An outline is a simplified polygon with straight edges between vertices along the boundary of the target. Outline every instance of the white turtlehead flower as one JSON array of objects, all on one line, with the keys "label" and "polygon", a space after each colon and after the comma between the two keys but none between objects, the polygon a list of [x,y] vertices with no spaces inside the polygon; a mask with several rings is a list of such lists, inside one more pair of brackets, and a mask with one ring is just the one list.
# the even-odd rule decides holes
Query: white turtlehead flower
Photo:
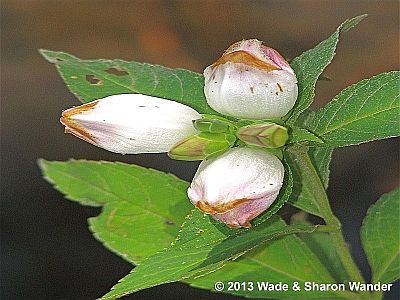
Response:
[{"label": "white turtlehead flower", "polygon": [[262,149],[246,148],[239,147],[231,149],[222,155],[218,157],[205,161],[201,163],[188,190],[188,195],[192,203],[198,208],[204,212],[210,214],[216,219],[226,224],[231,227],[251,227],[250,221],[267,209],[273,202],[278,195],[283,183],[284,173],[284,168],[280,160],[271,154]]},{"label": "white turtlehead flower", "polygon": [[275,50],[263,45],[261,41],[254,39],[240,41],[231,45],[217,61],[204,70],[205,84],[204,90],[208,104],[215,110],[220,113],[234,117],[250,119],[264,119],[281,117],[287,114],[293,107],[297,98],[298,93],[297,80],[294,72],[285,59]]},{"label": "white turtlehead flower", "polygon": [[63,111],[60,121],[65,127],[65,131],[74,135],[88,142],[112,152],[127,154],[168,152],[175,144],[183,139],[196,133],[192,121],[202,117],[199,113],[193,109],[180,103],[155,97],[139,94],[122,94],[111,96]]}]

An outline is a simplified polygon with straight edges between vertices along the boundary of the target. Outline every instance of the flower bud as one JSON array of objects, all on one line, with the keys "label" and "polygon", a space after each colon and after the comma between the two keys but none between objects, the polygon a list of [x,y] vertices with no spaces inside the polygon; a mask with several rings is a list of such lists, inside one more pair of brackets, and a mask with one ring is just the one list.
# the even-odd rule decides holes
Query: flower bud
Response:
[{"label": "flower bud", "polygon": [[264,123],[260,124],[249,125],[244,127],[239,128],[236,134],[239,139],[250,145],[252,145],[270,148],[278,148],[284,146],[288,138],[287,128],[274,123]]},{"label": "flower bud", "polygon": [[231,147],[232,147],[236,139],[234,135],[223,133],[203,133],[205,132],[189,137],[177,143],[168,153],[169,157],[179,160],[187,160],[191,161],[196,160],[201,160],[218,155],[224,152]]},{"label": "flower bud", "polygon": [[294,72],[285,59],[275,50],[266,46],[262,45],[262,42],[255,39],[241,41],[231,45],[219,59],[204,70],[205,84],[204,91],[209,105],[215,110],[222,114],[240,118],[255,119],[264,119],[281,117],[287,114],[293,107],[297,98],[298,93],[297,80]]},{"label": "flower bud", "polygon": [[113,152],[125,154],[150,153],[168,152],[172,146],[181,140],[196,133],[192,121],[202,117],[195,110],[185,105],[172,101],[140,94],[122,94],[111,96],[63,111],[60,121],[66,127],[65,132],[70,133],[92,144]]},{"label": "flower bud", "polygon": [[214,219],[221,221],[231,227],[251,227],[250,221],[259,215],[271,205],[278,195],[283,183],[284,173],[284,168],[280,160],[273,155],[262,149],[257,149],[244,147],[234,148],[229,150],[221,156],[205,161],[201,163],[188,190],[188,196],[192,203],[198,208],[204,212],[212,215]]}]

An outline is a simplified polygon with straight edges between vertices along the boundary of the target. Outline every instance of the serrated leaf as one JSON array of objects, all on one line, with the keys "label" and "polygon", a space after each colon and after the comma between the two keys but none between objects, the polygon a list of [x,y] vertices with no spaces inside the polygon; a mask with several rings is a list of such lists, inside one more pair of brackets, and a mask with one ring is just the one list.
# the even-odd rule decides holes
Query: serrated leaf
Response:
[{"label": "serrated leaf", "polygon": [[[339,299],[348,297],[350,293],[346,292],[334,292],[302,291],[296,292],[291,289],[292,283],[296,281],[302,286],[306,282],[332,283],[337,282],[328,272],[324,265],[303,241],[296,235],[288,235],[272,241],[266,242],[266,244],[251,251],[235,261],[229,262],[220,270],[192,280],[190,284],[195,287],[213,290],[216,282],[220,281],[224,283],[225,287],[222,292],[237,295],[245,296],[251,298],[295,299],[320,299],[324,298]],[[289,284],[289,290],[284,292],[280,291],[267,291],[258,289],[258,282],[283,283]],[[228,291],[229,286],[228,282],[252,282],[254,286],[254,290],[234,290]],[[313,235],[318,233],[304,233],[304,236]],[[285,221],[279,220],[280,224],[284,225]]]},{"label": "serrated leaf", "polygon": [[[154,282],[149,286],[170,282],[183,280],[193,276],[198,273],[203,275],[222,267],[226,260],[236,258],[235,255],[239,256],[251,248],[264,241],[263,239],[254,241],[254,244],[246,244],[246,251],[237,251],[243,248],[236,247],[236,242],[231,245],[236,252],[233,252],[225,258],[210,264],[203,268],[201,264],[201,260],[204,255],[211,255],[206,251],[212,251],[213,247],[220,247],[219,243],[229,238],[229,244],[231,238],[249,230],[245,229],[230,229],[225,225],[215,221],[195,210],[192,214],[187,217],[193,222],[186,222],[183,226],[176,243],[173,244],[170,248],[165,250],[167,259],[171,254],[173,258],[166,267],[181,267],[180,271],[176,277],[169,277],[168,272],[162,277],[158,277],[150,278]],[[253,226],[258,228],[259,225],[269,222],[268,219],[275,217],[274,215],[288,199],[292,191],[292,174],[289,167],[286,164],[284,185],[282,186],[280,194],[268,210],[258,217],[252,222]],[[135,268],[129,276],[129,285],[118,286],[118,291],[125,289],[129,290],[129,293],[133,292],[130,279],[132,274],[136,273]],[[201,267],[193,273],[185,268],[189,265],[191,259],[192,263],[200,265]],[[186,253],[183,252],[183,244],[188,248],[194,248],[186,251],[195,251],[194,255],[188,258]],[[180,255],[186,259],[185,266],[182,267],[179,259]],[[200,256],[196,256],[197,249],[202,249]],[[160,257],[155,257],[153,263],[157,263]],[[197,230],[192,229],[193,226],[198,226]],[[202,239],[197,239],[200,232]],[[160,252],[162,258],[165,252]],[[207,230],[207,234],[202,235]],[[136,277],[133,281],[131,282],[136,282]],[[138,289],[146,288],[143,286]],[[250,238],[247,242],[251,242]],[[224,242],[228,244],[228,240]],[[227,252],[224,255],[231,253]],[[185,226],[192,226],[188,228]],[[271,238],[267,236],[266,239]]]},{"label": "serrated leaf", "polygon": [[294,107],[288,116],[288,123],[293,124],[302,112],[306,110],[312,103],[315,93],[315,86],[318,79],[327,65],[331,62],[335,54],[337,44],[339,40],[340,34],[348,30],[358,24],[367,15],[361,15],[343,22],[329,38],[323,41],[315,47],[303,53],[299,56],[293,59],[290,65],[295,71],[298,81],[298,85],[299,91],[298,98]]},{"label": "serrated leaf", "polygon": [[203,75],[183,69],[172,69],[161,66],[135,62],[129,62],[117,59],[113,60],[100,59],[96,60],[82,60],[67,53],[45,50],[39,50],[45,59],[54,64],[68,87],[78,98],[81,102],[85,103],[111,95],[126,93],[139,93],[177,101],[193,108],[200,113],[218,114],[208,106],[203,92],[204,80]]},{"label": "serrated leaf", "polygon": [[372,270],[372,282],[390,283],[400,278],[400,193],[400,189],[398,188],[393,191],[384,195],[369,209],[366,217],[363,222],[361,230],[361,237],[362,243]]},{"label": "serrated leaf", "polygon": [[400,125],[399,121],[400,109],[399,91],[400,81],[400,71],[379,74],[369,79],[363,80],[345,89],[324,107],[318,110],[309,124],[309,129],[323,139],[326,143],[332,147],[340,147],[358,144],[379,139],[398,136],[400,135]]},{"label": "serrated leaf", "polygon": [[306,212],[322,217],[324,216],[319,206],[319,204],[315,195],[316,191],[315,186],[316,183],[312,181],[312,173],[316,172],[326,190],[328,184],[329,174],[329,165],[332,153],[332,149],[323,147],[308,148],[307,146],[296,145],[288,148],[288,152],[287,159],[292,168],[293,174],[293,180],[294,184],[293,189],[293,193],[289,200],[290,204]]},{"label": "serrated leaf", "polygon": [[85,161],[51,162],[40,159],[39,164],[46,179],[58,190],[69,199],[85,205],[104,206],[102,212],[99,216],[89,219],[90,229],[99,240],[105,243],[106,247],[133,263],[138,264],[146,257],[170,245],[176,235],[185,217],[193,207],[189,201],[186,194],[188,183],[179,179],[172,175],[133,165],[118,163]]},{"label": "serrated leaf", "polygon": [[277,215],[250,229],[231,229],[194,209],[192,214],[188,216],[176,241],[167,249],[150,257],[143,262],[117,284],[101,299],[115,299],[137,291],[157,285],[177,281],[210,273],[222,267],[227,260],[235,259],[262,243],[281,236],[301,232],[314,232],[319,226],[296,225],[282,226]]}]

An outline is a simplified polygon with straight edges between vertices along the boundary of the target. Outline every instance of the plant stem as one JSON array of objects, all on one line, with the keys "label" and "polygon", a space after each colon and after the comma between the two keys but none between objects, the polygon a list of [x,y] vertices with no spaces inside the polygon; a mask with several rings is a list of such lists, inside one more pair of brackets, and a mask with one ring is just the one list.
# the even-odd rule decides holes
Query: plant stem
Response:
[{"label": "plant stem", "polygon": [[338,230],[328,233],[330,234],[337,253],[351,281],[364,282],[364,280],[349,251],[347,244],[344,239],[341,227],[341,223],[333,213],[329,203],[325,188],[308,154],[308,147],[297,145],[287,150],[294,156],[294,160],[304,174],[309,177],[307,181],[311,184],[311,191],[315,200],[315,203],[324,219],[326,224],[335,226]]}]

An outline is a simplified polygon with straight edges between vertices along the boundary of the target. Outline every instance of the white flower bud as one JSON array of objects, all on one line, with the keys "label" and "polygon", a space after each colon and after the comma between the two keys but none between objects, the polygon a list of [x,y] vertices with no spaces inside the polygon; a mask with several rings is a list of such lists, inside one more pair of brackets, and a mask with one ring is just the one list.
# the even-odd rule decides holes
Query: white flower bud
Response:
[{"label": "white flower bud", "polygon": [[251,227],[250,221],[267,209],[273,202],[278,195],[283,183],[284,173],[284,168],[280,160],[271,154],[262,149],[246,148],[239,147],[231,149],[222,155],[218,157],[205,161],[201,163],[188,190],[188,195],[192,203],[198,208],[204,212],[212,215],[215,219],[225,223],[231,227]]},{"label": "white flower bud", "polygon": [[276,50],[262,45],[262,42],[255,39],[251,39],[238,42],[229,47],[222,56],[213,64],[204,70],[205,84],[204,91],[208,103],[212,108],[220,113],[234,117],[252,119],[264,119],[281,117],[287,114],[293,107],[297,98],[298,93],[297,80],[294,72],[290,66],[286,61]]},{"label": "white flower bud", "polygon": [[155,97],[139,94],[122,94],[111,96],[63,111],[60,121],[66,127],[65,131],[74,135],[88,142],[112,152],[127,154],[168,152],[176,143],[187,137],[196,133],[192,121],[202,116],[193,109],[180,103]]}]

